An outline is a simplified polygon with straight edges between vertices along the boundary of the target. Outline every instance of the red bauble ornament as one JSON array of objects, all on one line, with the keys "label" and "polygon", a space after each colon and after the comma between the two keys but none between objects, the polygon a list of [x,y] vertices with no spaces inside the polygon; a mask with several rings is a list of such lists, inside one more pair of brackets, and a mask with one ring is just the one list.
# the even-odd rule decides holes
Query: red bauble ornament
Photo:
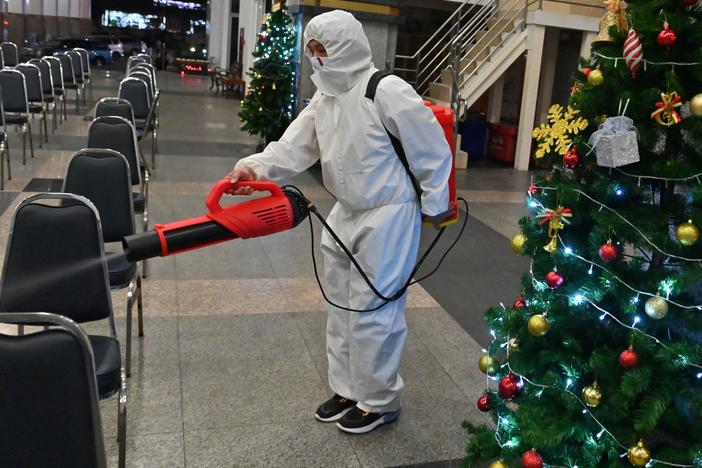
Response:
[{"label": "red bauble ornament", "polygon": [[541,468],[544,466],[543,459],[539,453],[534,448],[529,451],[524,453],[521,458],[521,464],[522,468]]},{"label": "red bauble ornament", "polygon": [[634,351],[632,346],[628,346],[630,347],[621,353],[619,357],[619,361],[620,365],[626,369],[632,369],[638,365],[638,354]]},{"label": "red bauble ornament", "polygon": [[662,46],[669,47],[675,43],[677,39],[675,32],[671,29],[667,21],[665,21],[663,30],[659,34],[657,38],[657,42]]},{"label": "red bauble ornament", "polygon": [[602,245],[599,250],[599,255],[601,259],[605,262],[611,262],[615,260],[618,256],[619,252],[617,247],[612,243],[611,239],[606,242],[608,243]]},{"label": "red bauble ornament", "polygon": [[550,288],[555,289],[561,286],[564,282],[564,278],[555,271],[551,271],[546,275],[545,280],[547,284]]},{"label": "red bauble ornament", "polygon": [[583,68],[582,71],[583,75],[588,76],[590,74],[591,70],[590,68]]},{"label": "red bauble ornament", "polygon": [[698,0],[682,0],[682,2],[684,5],[689,7],[692,6],[696,5],[698,2]]},{"label": "red bauble ornament", "polygon": [[563,161],[564,165],[572,169],[578,166],[580,162],[580,157],[575,147],[569,149],[563,157]]},{"label": "red bauble ornament", "polygon": [[525,301],[525,297],[522,293],[514,302],[513,307],[515,309],[521,309],[527,306],[526,299]]},{"label": "red bauble ornament", "polygon": [[501,397],[505,399],[510,400],[514,398],[520,394],[523,389],[523,384],[520,378],[511,372],[510,374],[502,378],[499,383],[498,388],[498,392]]},{"label": "red bauble ornament", "polygon": [[528,189],[528,194],[532,196],[536,194],[538,190],[536,185],[535,184],[531,184]]},{"label": "red bauble ornament", "polygon": [[486,393],[481,396],[477,402],[477,407],[480,411],[484,412],[488,412],[491,408],[490,409],[488,394]]}]

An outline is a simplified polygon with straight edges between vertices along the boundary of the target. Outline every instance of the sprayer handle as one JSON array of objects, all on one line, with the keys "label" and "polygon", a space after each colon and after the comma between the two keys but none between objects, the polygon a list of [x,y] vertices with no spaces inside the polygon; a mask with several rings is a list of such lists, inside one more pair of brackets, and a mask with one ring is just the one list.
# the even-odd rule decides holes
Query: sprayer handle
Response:
[{"label": "sprayer handle", "polygon": [[220,203],[222,196],[229,190],[234,190],[241,187],[250,187],[257,191],[267,191],[276,197],[285,197],[285,196],[280,186],[273,182],[267,181],[240,181],[235,183],[231,183],[230,179],[226,178],[217,182],[212,189],[205,202],[206,207],[210,213],[220,213],[223,209]]}]

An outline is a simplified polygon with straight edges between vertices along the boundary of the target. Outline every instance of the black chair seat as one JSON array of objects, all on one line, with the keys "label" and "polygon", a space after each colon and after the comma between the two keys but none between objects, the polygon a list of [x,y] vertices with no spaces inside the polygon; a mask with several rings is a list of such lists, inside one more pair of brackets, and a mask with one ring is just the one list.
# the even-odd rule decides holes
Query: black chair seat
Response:
[{"label": "black chair seat", "polygon": [[54,97],[51,95],[49,95],[45,94],[43,98],[45,102],[51,103],[54,102]]},{"label": "black chair seat", "polygon": [[78,84],[83,84],[84,82],[85,81],[81,78],[77,77],[76,76],[75,81]]},{"label": "black chair seat", "polygon": [[62,88],[56,88],[55,86],[54,93],[57,96],[62,96],[64,93]]},{"label": "black chair seat", "polygon": [[4,142],[7,138],[7,134],[4,132],[0,132],[0,143]]},{"label": "black chair seat", "polygon": [[101,399],[106,398],[118,391],[120,387],[121,360],[120,349],[118,341],[108,336],[90,335],[89,340],[92,347],[95,364],[95,368],[99,395]]},{"label": "black chair seat", "polygon": [[134,208],[133,208],[135,213],[138,214],[143,213],[145,208],[145,199],[144,195],[140,192],[137,192],[132,194]]},{"label": "black chair seat", "polygon": [[32,113],[38,113],[42,112],[42,108],[43,108],[41,104],[37,104],[31,103],[29,105],[29,111]]},{"label": "black chair seat", "polygon": [[17,115],[7,114],[5,117],[5,122],[8,124],[24,124],[28,122],[28,117],[23,115]]},{"label": "black chair seat", "polygon": [[134,276],[137,267],[136,263],[129,262],[123,255],[116,255],[107,253],[107,262],[110,284],[111,287],[123,287],[128,284]]},{"label": "black chair seat", "polygon": [[71,83],[64,83],[64,89],[78,89],[79,86],[77,84]]}]

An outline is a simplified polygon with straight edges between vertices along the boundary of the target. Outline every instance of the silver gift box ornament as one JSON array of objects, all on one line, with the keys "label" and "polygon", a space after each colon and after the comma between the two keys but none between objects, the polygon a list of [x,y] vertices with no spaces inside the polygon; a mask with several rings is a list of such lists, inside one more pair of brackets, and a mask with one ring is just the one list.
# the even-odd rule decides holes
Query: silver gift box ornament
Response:
[{"label": "silver gift box ornament", "polygon": [[633,124],[633,120],[625,116],[609,117],[600,128],[595,132],[591,136],[588,143],[596,153],[598,166],[609,167],[619,167],[641,161],[638,149],[638,134]]}]

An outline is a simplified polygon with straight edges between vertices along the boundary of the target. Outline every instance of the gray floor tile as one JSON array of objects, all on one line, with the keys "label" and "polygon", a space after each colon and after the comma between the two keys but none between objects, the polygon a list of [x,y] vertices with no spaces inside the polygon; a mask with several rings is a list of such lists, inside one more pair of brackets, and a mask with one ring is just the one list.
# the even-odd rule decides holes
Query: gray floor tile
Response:
[{"label": "gray floor tile", "polygon": [[312,416],[317,404],[326,398],[327,394],[310,358],[306,357],[291,359],[284,355],[274,359],[260,359],[252,361],[243,361],[232,357],[231,363],[183,363],[182,369],[183,403],[185,430],[228,428],[236,426],[246,426],[274,421],[279,423],[309,420]]},{"label": "gray floor tile", "polygon": [[[127,436],[127,466],[131,468],[173,468],[184,467],[183,433],[170,433],[168,434],[158,434],[135,436]],[[106,438],[106,448],[108,455],[108,467],[117,468],[117,447],[116,438]]]},{"label": "gray floor tile", "polygon": [[267,314],[265,315],[204,316],[180,316],[179,321],[180,354],[182,362],[193,363],[229,363],[233,360],[254,361],[259,359],[270,360],[285,356],[285,359],[305,359],[308,355],[307,347],[293,317],[287,314]]},{"label": "gray floor tile", "polygon": [[285,424],[256,424],[219,431],[187,431],[185,437],[187,466],[195,468],[254,467],[284,466],[289,467],[361,467],[351,447],[347,438],[332,425],[319,423],[308,417],[308,420]]}]

